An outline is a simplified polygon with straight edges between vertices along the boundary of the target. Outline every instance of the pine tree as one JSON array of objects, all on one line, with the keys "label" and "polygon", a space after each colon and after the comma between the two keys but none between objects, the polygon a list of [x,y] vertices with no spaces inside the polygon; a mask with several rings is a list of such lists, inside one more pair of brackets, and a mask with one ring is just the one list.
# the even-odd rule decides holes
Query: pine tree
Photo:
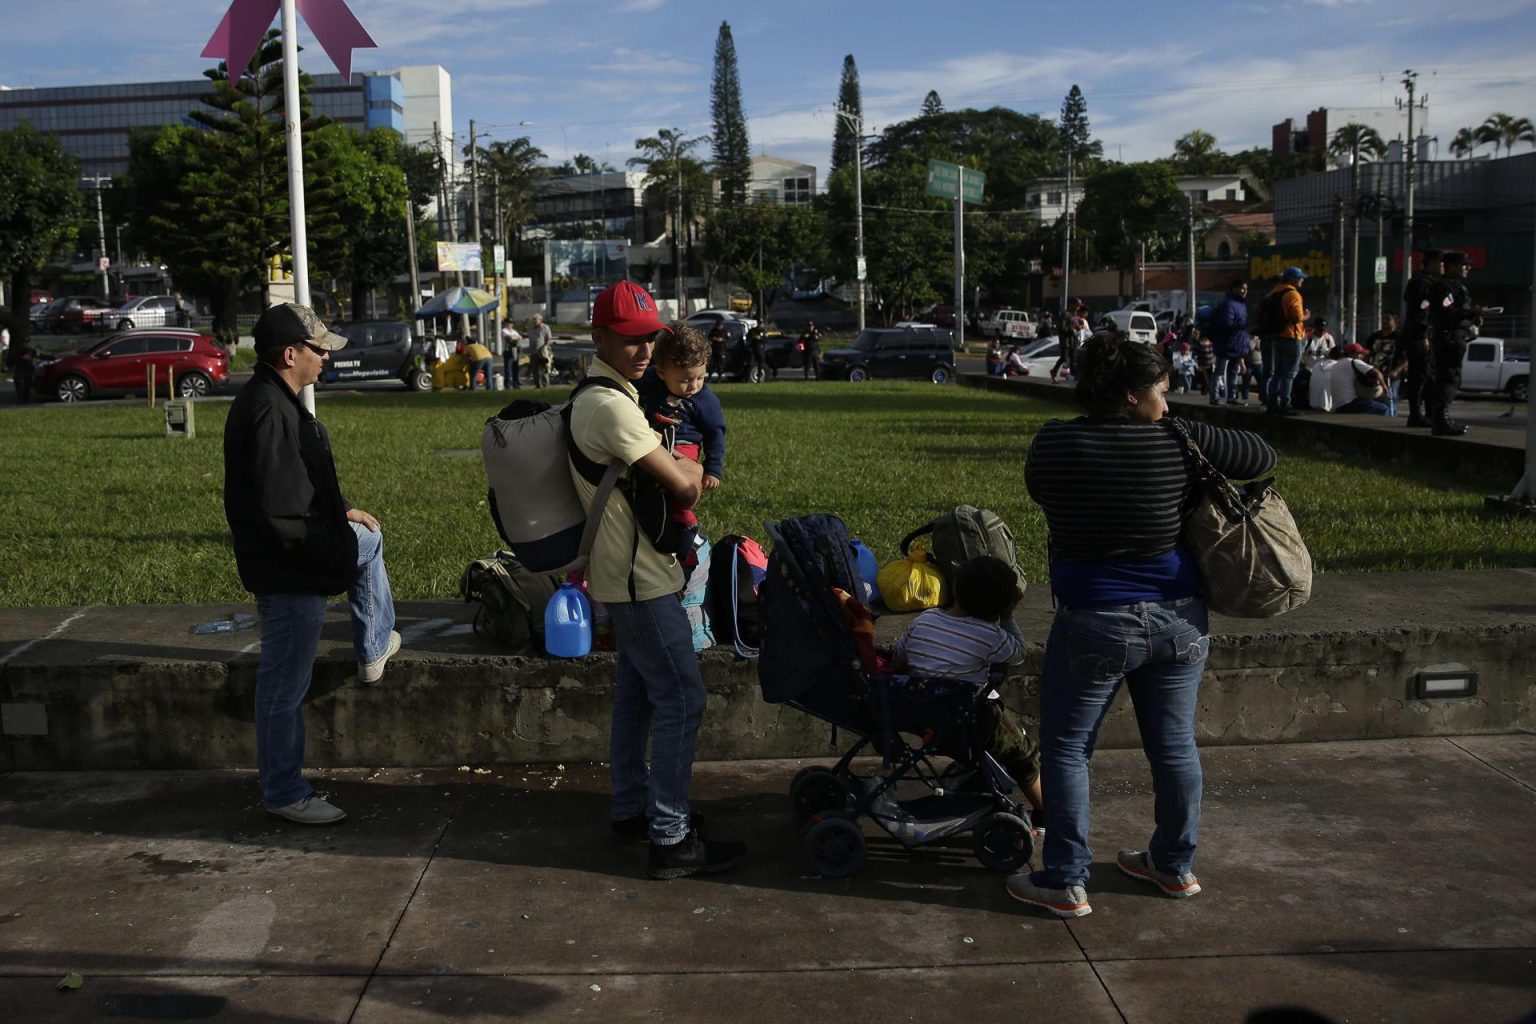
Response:
[{"label": "pine tree", "polygon": [[835,115],[836,122],[830,164],[831,173],[854,163],[857,143],[855,135],[862,127],[862,102],[857,67],[853,55],[845,56]]},{"label": "pine tree", "polygon": [[942,114],[944,110],[942,101],[938,93],[934,90],[930,90],[924,100],[919,115],[924,117]]},{"label": "pine tree", "polygon": [[1064,100],[1058,125],[1064,147],[1078,162],[1102,149],[1091,141],[1091,136],[1086,101],[1079,86],[1074,83]]},{"label": "pine tree", "polygon": [[746,122],[743,110],[736,54],[729,23],[722,21],[717,38],[711,96],[711,109],[713,124],[713,154],[716,172],[720,180],[722,201],[727,206],[739,205],[745,201],[750,175],[750,147]]}]

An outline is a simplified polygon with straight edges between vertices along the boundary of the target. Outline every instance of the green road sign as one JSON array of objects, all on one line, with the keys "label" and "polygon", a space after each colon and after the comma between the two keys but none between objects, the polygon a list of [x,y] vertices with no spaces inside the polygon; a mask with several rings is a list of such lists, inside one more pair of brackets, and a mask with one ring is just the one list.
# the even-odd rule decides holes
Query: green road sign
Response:
[{"label": "green road sign", "polygon": [[[960,165],[929,159],[926,190],[929,194],[951,199],[957,198],[962,186]],[[985,173],[966,168],[963,181],[964,202],[977,204],[982,201],[985,182]]]},{"label": "green road sign", "polygon": [[1374,273],[1374,284],[1385,284],[1387,280],[1387,275],[1388,261],[1386,257],[1377,257],[1375,260]]}]

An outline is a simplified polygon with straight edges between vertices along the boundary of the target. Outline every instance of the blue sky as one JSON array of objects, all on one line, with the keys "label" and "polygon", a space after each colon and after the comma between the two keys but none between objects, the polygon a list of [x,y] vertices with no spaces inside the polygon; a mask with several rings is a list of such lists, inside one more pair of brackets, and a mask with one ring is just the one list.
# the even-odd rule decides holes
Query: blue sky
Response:
[{"label": "blue sky", "polygon": [[[453,75],[455,132],[465,133],[470,116],[492,128],[492,138],[526,134],[555,160],[582,150],[622,167],[637,137],[671,125],[696,134],[709,131],[709,87],[716,34],[722,18],[732,25],[753,149],[826,166],[842,57],[853,52],[860,70],[867,126],[873,128],[914,115],[928,89],[937,89],[947,108],[1002,106],[1054,116],[1071,83],[1082,85],[1095,134],[1111,157],[1142,159],[1167,154],[1174,138],[1196,126],[1212,132],[1226,149],[1268,144],[1271,124],[1318,107],[1378,106],[1400,96],[1400,71],[1413,66],[1429,99],[1430,132],[1442,138],[1496,110],[1536,118],[1536,0],[1471,0],[1435,5],[1388,0],[1302,0],[1196,4],[1128,2],[1026,3],[1018,0],[700,2],[684,0],[352,0],[352,7],[380,45],[354,54],[357,70],[439,62]],[[197,78],[209,62],[198,56],[225,8],[223,0],[56,0],[12,5],[0,83],[13,87]],[[313,73],[335,70],[305,31],[303,65]]]}]

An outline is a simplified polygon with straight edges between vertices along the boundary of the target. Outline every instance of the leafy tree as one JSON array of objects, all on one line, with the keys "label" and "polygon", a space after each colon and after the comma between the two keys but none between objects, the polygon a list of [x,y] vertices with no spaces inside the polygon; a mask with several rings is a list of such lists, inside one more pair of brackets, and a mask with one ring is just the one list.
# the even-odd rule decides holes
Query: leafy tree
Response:
[{"label": "leafy tree", "polygon": [[837,102],[834,114],[835,122],[830,164],[829,175],[853,164],[857,151],[857,141],[855,137],[862,129],[862,103],[858,71],[853,55],[847,54],[844,61]]},{"label": "leafy tree", "polygon": [[1528,118],[1517,118],[1505,113],[1493,113],[1476,130],[1478,141],[1493,144],[1496,159],[1501,146],[1510,153],[1519,141],[1527,141],[1536,144],[1536,130]]},{"label": "leafy tree", "polygon": [[1076,222],[1088,237],[1093,256],[1117,266],[1122,275],[1119,291],[1125,293],[1125,275],[1133,269],[1140,244],[1145,243],[1149,260],[1178,258],[1187,220],[1188,201],[1178,188],[1173,168],[1165,160],[1131,164],[1111,164],[1091,174],[1085,182],[1085,195],[1077,209]]},{"label": "leafy tree", "polygon": [[489,198],[492,212],[486,229],[492,229],[499,212],[504,232],[509,240],[509,251],[514,253],[521,239],[521,229],[531,219],[533,202],[540,182],[552,172],[540,163],[548,157],[524,135],[511,140],[496,140],[477,150],[479,162],[479,177],[483,208]]},{"label": "leafy tree", "polygon": [[711,262],[726,268],[756,296],[756,307],[760,316],[772,305],[778,287],[796,266],[819,266],[824,262],[827,231],[824,214],[808,207],[754,203],[714,210],[705,226],[705,243]]},{"label": "leafy tree", "polygon": [[361,318],[372,289],[386,284],[408,264],[407,238],[402,221],[410,194],[398,154],[405,148],[396,132],[380,128],[361,135],[334,123],[318,129],[312,145],[339,197],[336,210],[344,229],[327,235],[314,248],[314,263],[350,285],[352,318]]},{"label": "leafy tree", "polygon": [[12,332],[17,342],[27,335],[32,273],[73,240],[77,216],[82,205],[77,179],[78,168],[73,158],[61,149],[56,138],[39,133],[26,121],[14,128],[0,133],[0,274],[9,275],[11,283]]},{"label": "leafy tree", "polygon": [[919,115],[925,117],[944,113],[944,109],[942,101],[938,93],[934,90],[930,90],[925,97]]},{"label": "leafy tree", "polygon": [[1064,99],[1058,124],[1064,147],[1078,164],[1102,157],[1102,143],[1092,140],[1085,96],[1075,82]]},{"label": "leafy tree", "polygon": [[750,177],[750,147],[742,100],[735,48],[729,24],[722,21],[717,38],[711,92],[712,138],[714,167],[720,181],[722,202],[727,206],[739,205],[745,201]]},{"label": "leafy tree", "polygon": [[[689,154],[692,150],[708,141],[706,136],[689,137],[678,128],[662,128],[653,136],[636,139],[634,145],[639,154],[627,161],[628,167],[644,169],[643,187],[655,203],[667,211],[667,218],[675,244],[680,245],[684,236],[707,203],[712,191],[710,175],[704,163]],[[679,264],[675,269],[681,279],[683,268]],[[677,220],[680,209],[683,220]]]}]

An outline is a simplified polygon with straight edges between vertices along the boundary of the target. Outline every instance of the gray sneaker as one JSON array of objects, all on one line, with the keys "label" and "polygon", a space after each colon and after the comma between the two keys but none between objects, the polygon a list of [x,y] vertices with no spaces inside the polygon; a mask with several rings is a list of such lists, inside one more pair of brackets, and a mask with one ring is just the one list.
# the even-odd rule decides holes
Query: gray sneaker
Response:
[{"label": "gray sneaker", "polygon": [[346,818],[346,812],[315,793],[311,794],[300,801],[278,808],[267,808],[269,813],[293,822],[306,825],[328,825],[338,823]]},{"label": "gray sneaker", "polygon": [[358,676],[360,683],[367,685],[376,684],[382,677],[387,662],[401,649],[402,639],[399,633],[391,630],[386,651],[380,658],[367,664],[359,663],[359,671]]},{"label": "gray sneaker", "polygon": [[1123,850],[1117,854],[1117,866],[1127,876],[1154,884],[1168,895],[1177,898],[1185,898],[1201,892],[1201,887],[1195,875],[1188,872],[1175,875],[1162,872],[1153,867],[1148,852]]},{"label": "gray sneaker", "polygon": [[1059,917],[1070,918],[1085,916],[1092,912],[1085,889],[1081,884],[1062,888],[1051,888],[1038,883],[1037,874],[1025,870],[1016,873],[1007,880],[1005,887],[1011,897],[1022,902],[1043,908]]}]

